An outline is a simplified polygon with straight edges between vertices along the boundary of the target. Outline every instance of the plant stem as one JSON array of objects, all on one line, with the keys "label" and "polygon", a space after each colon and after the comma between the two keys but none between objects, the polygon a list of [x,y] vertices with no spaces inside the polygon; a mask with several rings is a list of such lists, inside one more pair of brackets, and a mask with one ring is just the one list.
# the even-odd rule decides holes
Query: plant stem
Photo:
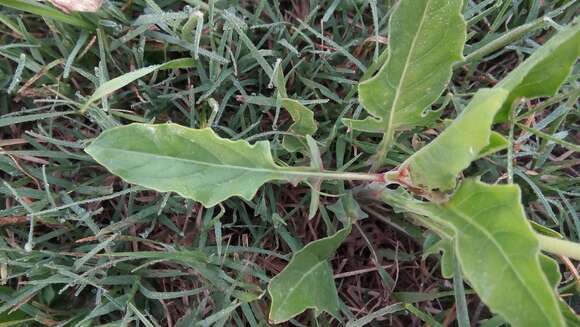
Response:
[{"label": "plant stem", "polygon": [[573,242],[565,240],[547,236],[539,234],[536,235],[540,243],[540,248],[544,251],[578,260],[580,261],[580,243]]},{"label": "plant stem", "polygon": [[335,180],[364,181],[385,182],[385,178],[384,174],[363,173],[351,172],[332,171],[322,170],[314,170],[309,167],[291,167],[282,172],[288,176],[296,177],[300,180],[304,178],[311,178],[327,180]]},{"label": "plant stem", "polygon": [[507,167],[507,180],[508,184],[513,184],[514,168],[514,139],[515,117],[515,110],[513,110],[509,124],[510,127],[508,136]]},{"label": "plant stem", "polygon": [[[383,175],[381,174],[356,173],[350,172],[323,171],[321,172],[314,172],[312,177],[319,177],[324,179],[339,180],[351,180],[372,181],[383,181],[384,179]],[[302,175],[308,175],[307,173]]]},{"label": "plant stem", "polygon": [[374,157],[374,161],[369,172],[373,173],[379,170],[382,166],[385,160],[386,155],[392,146],[394,138],[394,132],[393,128],[389,128],[383,135],[383,137],[378,147],[378,150]]}]

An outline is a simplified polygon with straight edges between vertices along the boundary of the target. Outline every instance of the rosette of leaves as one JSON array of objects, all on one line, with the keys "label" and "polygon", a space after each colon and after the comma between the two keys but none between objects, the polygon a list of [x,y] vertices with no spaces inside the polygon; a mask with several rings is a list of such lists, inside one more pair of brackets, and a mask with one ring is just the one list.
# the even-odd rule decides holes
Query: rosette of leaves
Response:
[{"label": "rosette of leaves", "polygon": [[[328,180],[363,180],[356,194],[370,196],[417,218],[413,220],[437,233],[456,257],[462,274],[490,310],[515,327],[544,326],[559,327],[578,324],[578,319],[559,298],[555,288],[560,278],[553,261],[542,254],[541,249],[580,260],[580,245],[537,234],[525,217],[520,190],[516,184],[488,185],[474,178],[458,179],[462,172],[474,161],[506,147],[505,139],[492,129],[494,122],[507,120],[517,99],[553,95],[567,78],[580,53],[580,26],[577,19],[556,34],[492,89],[480,89],[459,116],[430,143],[412,155],[396,169],[384,174],[324,170],[320,165],[290,167],[276,163],[267,140],[251,144],[243,140],[232,141],[221,137],[210,129],[192,129],[173,124],[135,124],[107,129],[85,149],[96,161],[128,182],[162,192],[172,191],[208,206],[213,206],[231,197],[251,199],[264,183],[324,182]],[[384,137],[378,149],[379,155],[385,155],[397,129],[421,126],[437,118],[435,114],[425,111],[440,95],[450,78],[453,63],[462,59],[461,50],[465,41],[465,24],[461,14],[462,0],[414,0],[401,1],[390,20],[389,58],[375,77],[360,85],[360,99],[370,116],[363,121],[344,120],[349,127],[363,131],[384,133]],[[331,257],[350,232],[349,224],[334,235],[313,242],[296,252],[286,268],[271,280],[268,288],[271,299],[270,320],[275,323],[286,321],[309,308],[339,316],[340,303],[332,276]],[[290,150],[304,145],[296,139],[286,139]],[[384,186],[388,183],[399,183],[402,187],[392,191]]]}]

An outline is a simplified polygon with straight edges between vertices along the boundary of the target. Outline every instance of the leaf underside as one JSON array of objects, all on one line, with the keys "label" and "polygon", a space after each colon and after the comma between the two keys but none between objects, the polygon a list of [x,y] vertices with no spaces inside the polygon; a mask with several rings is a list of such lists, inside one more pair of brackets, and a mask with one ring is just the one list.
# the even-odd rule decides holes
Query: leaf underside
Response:
[{"label": "leaf underside", "polygon": [[371,117],[360,121],[345,119],[344,123],[354,129],[372,132],[385,132],[389,130],[423,125],[437,117],[440,113],[425,111],[441,94],[451,77],[453,63],[462,59],[462,52],[466,37],[466,25],[461,12],[463,0],[416,0],[412,1],[400,1],[391,18],[389,25],[389,55],[388,59],[377,75],[359,85],[359,99]]},{"label": "leaf underside", "polygon": [[310,308],[318,312],[325,311],[338,317],[339,305],[339,300],[329,259],[351,231],[350,225],[333,235],[310,243],[294,254],[292,259],[283,271],[270,280],[268,289],[271,299],[269,319],[271,323],[280,323],[288,320]]}]

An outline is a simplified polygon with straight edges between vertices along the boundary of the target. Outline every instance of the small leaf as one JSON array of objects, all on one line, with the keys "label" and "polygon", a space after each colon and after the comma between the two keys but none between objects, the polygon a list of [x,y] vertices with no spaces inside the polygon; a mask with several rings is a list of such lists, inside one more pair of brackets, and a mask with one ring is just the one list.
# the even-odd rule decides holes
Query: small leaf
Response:
[{"label": "small leaf", "polygon": [[307,309],[314,309],[318,312],[325,311],[338,317],[339,305],[339,300],[329,259],[344,240],[350,233],[352,227],[349,226],[328,237],[310,243],[295,254],[285,269],[271,280],[268,286],[268,290],[271,300],[269,319],[271,323],[280,323],[288,320],[303,312]]},{"label": "small leaf", "polygon": [[335,217],[345,224],[349,224],[356,221],[368,218],[368,214],[365,213],[360,207],[358,203],[353,196],[352,192],[348,192],[342,196],[333,204],[327,206],[328,209],[334,213]]},{"label": "small leaf", "polygon": [[[309,208],[309,213],[308,218],[311,219],[313,218],[318,210],[320,202],[320,192],[322,181],[321,179],[313,179],[310,184],[311,190],[311,196]],[[308,147],[310,151],[311,162],[310,167],[314,170],[323,171],[323,165],[322,160],[319,149],[314,139],[310,135],[306,135],[306,139]]]},{"label": "small leaf", "polygon": [[[294,121],[294,123],[289,127],[288,131],[292,133],[305,136],[308,135],[313,135],[317,129],[317,125],[314,117],[314,113],[306,107],[296,100],[286,98],[281,99],[281,104],[289,113]],[[295,152],[299,150],[308,148],[306,140],[290,135],[286,135],[283,140],[282,144],[285,149],[291,152]]]},{"label": "small leaf", "polygon": [[491,127],[495,114],[504,102],[509,93],[501,89],[480,89],[459,117],[434,140],[407,159],[401,166],[401,171],[408,171],[411,185],[446,191],[454,188],[458,174],[463,170],[468,167],[471,162],[486,153],[497,150],[498,147],[504,146],[496,134],[491,132]]},{"label": "small leaf", "polygon": [[561,276],[558,264],[555,260],[541,253],[540,258],[540,264],[544,273],[545,274],[549,284],[555,290],[557,290],[557,287],[561,280]]},{"label": "small leaf", "polygon": [[441,252],[441,257],[440,261],[441,269],[441,273],[443,277],[449,279],[453,277],[453,261],[454,259],[453,244],[451,240],[447,238],[442,238],[434,244],[423,250],[423,254],[422,256],[423,260],[429,256],[438,252]]},{"label": "small leaf", "polygon": [[554,95],[570,73],[577,59],[580,55],[580,17],[576,19],[537,50],[523,63],[515,69],[495,87],[504,89],[509,91],[510,93],[506,101],[497,115],[496,121],[503,122],[508,120],[514,101],[521,97],[530,98]]},{"label": "small leaf", "polygon": [[482,149],[476,159],[479,159],[490,155],[497,152],[507,149],[509,142],[504,136],[499,133],[492,131],[489,139],[489,143]]},{"label": "small leaf", "polygon": [[451,76],[453,62],[462,60],[462,52],[466,37],[466,25],[461,12],[463,0],[414,0],[412,1],[400,1],[389,22],[389,57],[377,75],[359,85],[359,100],[372,117],[360,121],[344,119],[344,123],[351,128],[372,132],[382,131],[392,133],[393,129],[406,128],[421,125],[433,120],[432,116],[441,114],[437,112],[426,112],[427,108],[440,96]]},{"label": "small leaf", "polygon": [[383,197],[386,202],[391,204],[431,218],[440,223],[448,224],[454,231],[453,241],[455,250],[465,276],[482,300],[492,311],[502,315],[513,327],[548,326],[565,326],[553,285],[548,281],[540,263],[539,242],[525,216],[521,202],[520,189],[515,185],[487,185],[472,179],[467,179],[448,202],[441,204],[436,204],[414,201],[404,198],[391,191],[385,191]]}]

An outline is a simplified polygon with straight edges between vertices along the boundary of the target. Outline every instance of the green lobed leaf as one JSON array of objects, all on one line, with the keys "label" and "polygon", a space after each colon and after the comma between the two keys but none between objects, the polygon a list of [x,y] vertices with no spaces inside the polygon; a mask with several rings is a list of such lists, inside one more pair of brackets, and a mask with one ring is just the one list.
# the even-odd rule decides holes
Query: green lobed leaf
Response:
[{"label": "green lobed leaf", "polygon": [[535,235],[524,214],[519,187],[515,185],[486,185],[472,178],[464,181],[450,200],[441,204],[426,203],[403,198],[391,191],[385,191],[383,197],[386,202],[449,225],[454,231],[453,239],[455,251],[465,275],[473,288],[492,311],[501,315],[514,327],[528,327],[565,326],[563,318],[553,286],[544,273],[540,260],[539,242]]},{"label": "green lobed leaf", "polygon": [[436,253],[441,252],[441,257],[440,261],[441,269],[441,273],[443,277],[449,279],[453,277],[453,262],[454,258],[453,245],[451,240],[447,238],[440,239],[434,244],[428,247],[423,249],[422,259],[425,260],[428,256]]},{"label": "green lobed leaf", "polygon": [[572,70],[573,66],[580,55],[580,18],[576,18],[575,20],[554,36],[547,42],[533,53],[527,60],[515,69],[495,87],[504,89],[509,91],[510,93],[506,101],[497,115],[496,121],[501,122],[508,120],[514,101],[522,97],[529,98],[544,96],[550,96],[555,94]]},{"label": "green lobed leaf", "polygon": [[[284,97],[281,101],[281,105],[288,111],[294,122],[289,128],[288,131],[292,133],[305,136],[308,135],[313,135],[317,129],[317,124],[314,118],[314,113],[298,101]],[[285,149],[291,152],[294,152],[303,149],[307,149],[306,140],[290,135],[286,135],[283,140],[282,144]]]},{"label": "green lobed leaf", "polygon": [[401,166],[401,171],[407,171],[410,184],[443,191],[449,190],[455,187],[457,177],[461,171],[468,167],[471,162],[484,154],[497,150],[505,145],[505,140],[491,131],[494,116],[506,99],[508,92],[502,89],[480,89],[459,117],[434,140],[407,159]]},{"label": "green lobed leaf", "polygon": [[315,167],[282,167],[274,163],[268,141],[260,141],[252,145],[243,140],[234,141],[222,138],[209,129],[193,129],[174,124],[133,124],[107,129],[84,150],[100,164],[116,175],[128,182],[163,192],[175,192],[183,196],[200,202],[208,208],[230,197],[239,196],[249,201],[264,183],[276,180],[294,183],[309,180],[323,180],[327,179],[376,181],[383,177],[378,174],[350,173],[325,171]]},{"label": "green lobed leaf", "polygon": [[296,252],[285,269],[272,279],[267,287],[271,298],[269,318],[270,323],[279,323],[287,321],[308,309],[314,309],[318,312],[325,311],[338,317],[339,305],[339,300],[329,259],[344,240],[350,233],[352,227],[348,226],[333,235],[310,243],[300,250]]},{"label": "green lobed leaf", "polygon": [[466,24],[461,13],[463,0],[415,0],[413,1],[400,1],[389,22],[389,57],[377,75],[359,85],[359,99],[371,117],[360,121],[344,119],[344,123],[351,128],[371,132],[387,132],[396,129],[421,125],[437,116],[440,112],[429,112],[425,110],[440,96],[451,76],[453,63],[462,59],[462,52],[466,37]]},{"label": "green lobed leaf", "polygon": [[151,125],[147,124],[131,124],[106,130],[84,150],[96,160],[96,161],[128,182],[165,192],[171,191],[200,202],[207,206],[212,206],[232,196],[236,195],[249,200],[253,197],[259,187],[267,181],[276,180],[290,180],[291,176],[285,173],[284,169],[274,163],[268,142],[262,141],[252,145],[243,140],[233,141],[221,138],[210,129],[192,129],[174,124]]}]

